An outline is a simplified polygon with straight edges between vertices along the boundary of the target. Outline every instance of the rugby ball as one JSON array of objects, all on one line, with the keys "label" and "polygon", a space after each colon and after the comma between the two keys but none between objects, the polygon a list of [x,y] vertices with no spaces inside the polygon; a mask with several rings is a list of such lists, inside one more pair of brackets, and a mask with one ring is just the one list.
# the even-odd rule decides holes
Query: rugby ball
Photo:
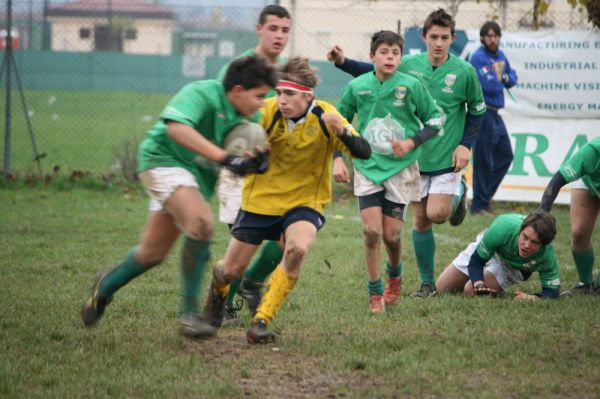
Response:
[{"label": "rugby ball", "polygon": [[262,126],[256,123],[246,121],[242,121],[229,132],[225,138],[223,147],[228,153],[239,156],[243,156],[247,151],[254,152],[256,147],[256,146],[265,147],[267,140],[267,136],[265,131]]}]

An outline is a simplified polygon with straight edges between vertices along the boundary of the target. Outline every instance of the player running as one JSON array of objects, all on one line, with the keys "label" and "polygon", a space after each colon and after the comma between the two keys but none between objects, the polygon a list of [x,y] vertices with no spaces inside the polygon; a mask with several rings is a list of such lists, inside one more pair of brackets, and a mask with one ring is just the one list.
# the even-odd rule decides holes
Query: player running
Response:
[{"label": "player running", "polygon": [[587,143],[567,161],[561,165],[560,169],[552,178],[544,192],[540,207],[544,210],[549,212],[561,187],[568,183],[572,183],[571,188],[570,215],[572,243],[572,253],[580,280],[573,289],[562,293],[562,295],[593,294],[600,295],[600,273],[593,282],[593,269],[595,258],[592,238],[595,225],[600,209],[600,137],[596,137]]},{"label": "player running", "polygon": [[323,101],[315,100],[314,89],[317,83],[317,75],[310,67],[307,58],[294,57],[281,68],[279,81],[276,88],[277,97],[269,99],[265,102],[261,124],[266,129],[271,146],[270,169],[264,174],[245,177],[242,206],[231,231],[232,236],[223,262],[215,266],[211,287],[205,308],[205,317],[214,327],[219,327],[222,322],[225,301],[231,281],[241,277],[254,253],[263,240],[277,240],[283,233],[285,245],[283,258],[269,279],[267,288],[247,333],[247,339],[250,344],[271,342],[276,336],[268,327],[276,313],[295,286],[308,251],[325,221],[322,212],[331,199],[332,193],[331,177],[332,153],[338,149],[358,158],[367,159],[371,153],[369,145],[336,110],[333,106]]},{"label": "player running", "polygon": [[[429,141],[433,140],[443,125],[443,113],[417,78],[397,71],[402,58],[403,40],[397,33],[389,31],[381,31],[374,34],[371,41],[370,55],[376,70],[360,76],[351,81],[346,87],[338,102],[338,108],[345,119],[352,120],[358,114],[359,131],[371,142],[374,153],[369,160],[354,160],[354,193],[358,200],[363,230],[366,266],[367,270],[370,312],[385,312],[385,304],[396,304],[399,300],[402,268],[401,257],[401,231],[404,224],[406,205],[420,199],[420,179],[417,160],[422,150]],[[386,286],[384,290],[380,272],[380,248],[382,239],[388,255]]]},{"label": "player running", "polygon": [[231,64],[223,81],[210,80],[191,83],[179,91],[166,106],[157,122],[141,144],[139,154],[139,176],[150,198],[149,214],[138,245],[133,248],[121,263],[110,271],[99,273],[94,282],[91,295],[84,304],[81,314],[84,324],[90,326],[96,324],[118,289],[163,261],[181,232],[185,236],[181,265],[181,333],[186,336],[200,338],[212,335],[216,329],[201,318],[197,299],[205,266],[209,256],[209,247],[213,232],[213,216],[207,201],[213,194],[216,177],[215,167],[205,160],[217,162],[240,175],[265,172],[267,165],[266,153],[259,152],[253,159],[230,155],[220,148],[228,132],[243,120],[254,116],[263,103],[265,96],[276,85],[275,71],[260,57],[247,57],[235,61]]},{"label": "player running", "polygon": [[[453,225],[459,225],[465,219],[467,182],[461,176],[461,172],[468,164],[470,157],[470,151],[483,120],[485,108],[481,87],[474,68],[467,62],[449,53],[449,48],[455,37],[455,20],[443,10],[439,9],[428,16],[423,27],[422,37],[426,44],[427,52],[421,54],[404,56],[398,71],[418,77],[426,87],[438,106],[444,111],[446,119],[441,133],[425,143],[418,161],[421,178],[421,186],[420,201],[413,202],[413,226],[412,239],[422,283],[419,289],[411,294],[410,298],[423,298],[434,296],[436,292],[434,264],[435,256],[435,239],[432,228],[433,223],[440,224],[448,220]],[[342,49],[338,46],[334,46],[327,56],[337,67],[355,76],[374,70],[371,64],[352,60],[344,57]]]},{"label": "player running", "polygon": [[[232,282],[227,299],[223,325],[240,325],[242,321],[237,314],[240,306],[234,306],[234,298],[241,284],[240,294],[246,299],[252,315],[254,315],[261,298],[261,290],[266,279],[280,262],[284,253],[276,240],[264,243],[257,257],[253,259],[246,272],[243,279]],[[259,16],[256,32],[259,40],[257,47],[246,51],[239,56],[242,57],[255,54],[264,57],[270,66],[275,66],[285,63],[285,59],[281,55],[287,44],[291,27],[291,17],[288,11],[280,5],[273,4],[264,7]],[[219,221],[232,226],[241,206],[243,186],[243,178],[226,169],[221,169],[217,186],[217,192],[219,200]],[[226,66],[221,69],[218,77],[219,81],[225,76]],[[268,92],[267,98],[275,96],[275,90]]]}]

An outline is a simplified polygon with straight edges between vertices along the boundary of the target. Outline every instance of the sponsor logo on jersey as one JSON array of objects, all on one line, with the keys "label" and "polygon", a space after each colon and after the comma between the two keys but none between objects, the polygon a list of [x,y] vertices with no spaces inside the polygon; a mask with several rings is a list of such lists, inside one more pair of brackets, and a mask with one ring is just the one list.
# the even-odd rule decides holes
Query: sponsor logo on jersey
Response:
[{"label": "sponsor logo on jersey", "polygon": [[423,77],[424,75],[425,74],[419,71],[415,70],[413,70],[412,69],[407,71],[409,74],[414,75],[419,77]]},{"label": "sponsor logo on jersey", "polygon": [[395,90],[395,93],[396,101],[393,102],[393,105],[400,107],[405,105],[405,104],[403,100],[407,92],[407,90],[405,86],[397,86]]},{"label": "sponsor logo on jersey", "polygon": [[483,66],[480,70],[480,74],[484,75],[488,73],[491,69],[487,66]]},{"label": "sponsor logo on jersey", "polygon": [[219,112],[216,116],[217,116],[217,118],[221,119],[225,119],[225,117],[224,113]]},{"label": "sponsor logo on jersey", "polygon": [[356,93],[358,95],[367,95],[371,94],[371,90],[361,90]]},{"label": "sponsor logo on jersey", "polygon": [[446,88],[445,86],[442,90],[442,91],[446,93],[450,93],[450,94],[454,93],[452,89],[451,90],[451,86],[453,86],[456,81],[456,75],[454,74],[446,74],[445,79]]}]

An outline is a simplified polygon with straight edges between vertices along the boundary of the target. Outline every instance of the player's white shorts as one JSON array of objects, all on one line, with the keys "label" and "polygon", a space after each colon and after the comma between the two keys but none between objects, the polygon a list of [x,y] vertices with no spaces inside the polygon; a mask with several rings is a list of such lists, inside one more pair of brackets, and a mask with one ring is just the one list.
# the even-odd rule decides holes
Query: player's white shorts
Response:
[{"label": "player's white shorts", "polygon": [[[523,276],[520,270],[514,269],[508,266],[495,254],[485,265],[484,270],[492,274],[496,279],[503,290],[506,290],[510,285],[519,283],[523,281]],[[468,265],[471,257],[483,236],[483,232],[477,236],[476,241],[469,244],[468,247],[455,258],[452,263],[458,270],[468,276]]]},{"label": "player's white shorts", "polygon": [[396,174],[384,181],[382,185],[378,185],[365,176],[356,168],[354,168],[354,196],[363,196],[376,193],[385,189],[385,198],[390,201],[401,204],[408,204],[414,201],[420,201],[419,193],[420,183],[420,177],[418,169],[418,163],[416,161]]},{"label": "player's white shorts", "polygon": [[584,183],[582,179],[581,178],[571,183],[570,186],[571,189],[580,189],[589,190],[589,189]]},{"label": "player's white shorts", "polygon": [[450,172],[439,175],[421,175],[420,197],[424,198],[431,194],[435,194],[460,195],[460,183],[462,174],[459,172]]},{"label": "player's white shorts", "polygon": [[219,203],[219,221],[228,224],[233,224],[240,208],[241,208],[243,187],[243,177],[240,176],[226,168],[221,168],[217,185],[217,192]]},{"label": "player's white shorts", "polygon": [[139,177],[144,186],[146,191],[150,197],[149,211],[163,211],[164,207],[163,205],[179,187],[191,187],[199,189],[196,179],[192,173],[185,169],[180,167],[158,167],[139,173]]}]

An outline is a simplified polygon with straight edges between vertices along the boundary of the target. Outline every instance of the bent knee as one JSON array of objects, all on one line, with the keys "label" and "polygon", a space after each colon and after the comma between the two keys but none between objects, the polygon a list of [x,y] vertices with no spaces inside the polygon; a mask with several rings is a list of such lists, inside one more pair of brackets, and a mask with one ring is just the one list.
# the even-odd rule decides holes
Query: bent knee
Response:
[{"label": "bent knee", "polygon": [[214,223],[212,215],[201,215],[203,216],[198,216],[189,221],[184,224],[183,229],[186,235],[191,238],[197,240],[208,240],[212,237],[214,230]]},{"label": "bent knee", "polygon": [[437,224],[441,224],[445,222],[450,218],[451,214],[451,207],[450,207],[443,209],[439,209],[427,212],[428,219],[433,223]]},{"label": "bent knee", "polygon": [[373,246],[378,245],[382,238],[382,233],[380,230],[374,229],[367,228],[363,229],[363,234],[366,246]]}]

